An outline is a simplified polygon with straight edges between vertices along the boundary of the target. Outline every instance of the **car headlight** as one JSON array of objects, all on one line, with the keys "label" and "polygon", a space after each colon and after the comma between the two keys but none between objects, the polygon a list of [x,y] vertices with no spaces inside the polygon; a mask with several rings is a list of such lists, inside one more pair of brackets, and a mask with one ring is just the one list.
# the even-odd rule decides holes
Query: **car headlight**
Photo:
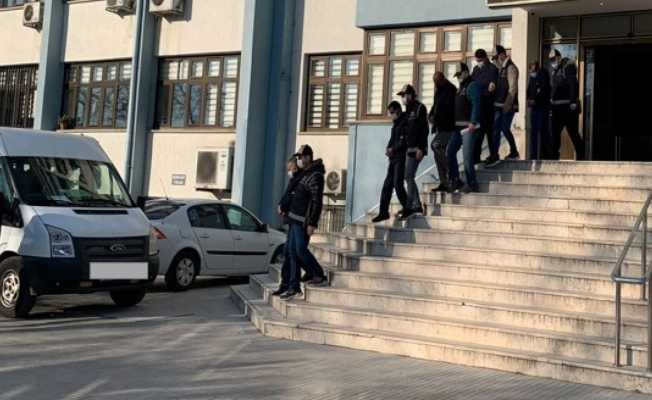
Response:
[{"label": "car headlight", "polygon": [[157,243],[158,239],[158,236],[156,228],[151,227],[153,228],[150,228],[149,241],[149,250],[148,254],[151,256],[159,254],[158,253],[158,247]]},{"label": "car headlight", "polygon": [[74,245],[72,235],[64,230],[50,226],[46,226],[49,236],[51,252],[51,256],[54,258],[74,258],[75,256]]}]

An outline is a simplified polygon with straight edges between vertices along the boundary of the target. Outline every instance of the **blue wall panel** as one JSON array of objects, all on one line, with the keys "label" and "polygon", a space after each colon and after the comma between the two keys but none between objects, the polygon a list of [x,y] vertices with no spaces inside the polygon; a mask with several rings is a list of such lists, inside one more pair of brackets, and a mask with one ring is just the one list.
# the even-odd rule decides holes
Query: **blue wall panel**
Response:
[{"label": "blue wall panel", "polygon": [[456,22],[486,19],[511,19],[511,9],[490,10],[486,5],[486,0],[361,0],[357,0],[357,26],[364,28],[383,27],[387,26],[437,24],[451,22]]}]

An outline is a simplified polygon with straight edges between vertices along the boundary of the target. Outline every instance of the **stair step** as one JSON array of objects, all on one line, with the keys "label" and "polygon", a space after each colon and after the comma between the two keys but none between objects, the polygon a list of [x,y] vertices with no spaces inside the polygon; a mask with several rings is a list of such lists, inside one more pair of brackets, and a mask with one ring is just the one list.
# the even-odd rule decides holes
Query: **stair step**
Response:
[{"label": "stair step", "polygon": [[[652,379],[641,368],[613,368],[609,363],[556,357],[555,355],[544,355],[525,351],[513,350],[507,351],[501,348],[442,339],[434,339],[411,334],[400,334],[377,330],[363,329],[319,323],[300,323],[289,320],[281,320],[277,318],[262,321],[260,331],[273,337],[366,350],[412,357],[436,361],[442,361],[477,367],[482,367],[537,376],[628,390],[635,390],[648,393],[652,392]],[[245,313],[258,321],[263,313],[262,308],[272,309],[269,305],[263,306],[254,298],[246,298],[246,291],[233,288],[232,293],[235,302],[243,304],[249,309]],[[270,310],[268,314],[274,315]]]},{"label": "stair step", "polygon": [[548,185],[571,186],[620,187],[641,188],[652,189],[652,176],[624,174],[620,175],[558,173],[522,171],[506,171],[502,170],[483,169],[478,172],[478,178],[484,181],[492,181],[507,182],[525,184],[543,184]]},{"label": "stair step", "polygon": [[492,182],[488,184],[488,192],[493,194],[516,195],[526,195],[559,198],[574,198],[604,200],[618,200],[625,199],[629,201],[635,201],[644,202],[650,194],[650,189],[623,187],[572,186],[564,186],[545,184],[528,184],[501,182]]},{"label": "stair step", "polygon": [[526,161],[504,161],[489,170],[496,171],[526,171],[542,173],[583,174],[618,175],[641,175],[652,176],[652,163],[646,162],[624,162],[602,161],[556,161],[548,160]]}]

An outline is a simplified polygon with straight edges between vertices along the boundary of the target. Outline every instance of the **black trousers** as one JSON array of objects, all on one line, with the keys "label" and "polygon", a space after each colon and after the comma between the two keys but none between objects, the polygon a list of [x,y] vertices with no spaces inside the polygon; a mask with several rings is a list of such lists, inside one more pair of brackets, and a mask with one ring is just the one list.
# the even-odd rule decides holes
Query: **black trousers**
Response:
[{"label": "black trousers", "polygon": [[569,105],[552,106],[552,153],[551,155],[553,159],[560,159],[561,135],[564,128],[565,127],[575,148],[576,156],[577,160],[584,160],[585,155],[584,142],[579,133],[579,115],[577,111],[571,110]]},{"label": "black trousers", "polygon": [[481,103],[480,132],[476,138],[474,150],[474,161],[476,164],[481,162],[481,157],[484,139],[486,137],[488,146],[491,150],[492,146],[495,113],[494,96],[482,96]]},{"label": "black trousers", "polygon": [[406,209],[407,203],[407,194],[404,184],[406,159],[404,158],[389,159],[390,161],[381,194],[379,213],[381,215],[389,214],[389,208],[393,192],[396,191],[396,194],[403,208]]}]

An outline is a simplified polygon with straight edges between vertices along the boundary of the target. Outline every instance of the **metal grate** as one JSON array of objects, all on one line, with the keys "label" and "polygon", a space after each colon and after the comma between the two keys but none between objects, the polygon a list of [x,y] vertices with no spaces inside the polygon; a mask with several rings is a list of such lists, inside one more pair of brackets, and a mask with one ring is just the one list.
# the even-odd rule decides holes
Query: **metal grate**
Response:
[{"label": "metal grate", "polygon": [[342,231],[345,225],[345,206],[325,205],[322,210],[321,220],[320,220],[318,232],[321,233],[334,233]]},{"label": "metal grate", "polygon": [[34,117],[34,105],[37,82],[37,66],[22,66],[20,67],[0,67],[0,126],[27,128],[33,127]]}]

